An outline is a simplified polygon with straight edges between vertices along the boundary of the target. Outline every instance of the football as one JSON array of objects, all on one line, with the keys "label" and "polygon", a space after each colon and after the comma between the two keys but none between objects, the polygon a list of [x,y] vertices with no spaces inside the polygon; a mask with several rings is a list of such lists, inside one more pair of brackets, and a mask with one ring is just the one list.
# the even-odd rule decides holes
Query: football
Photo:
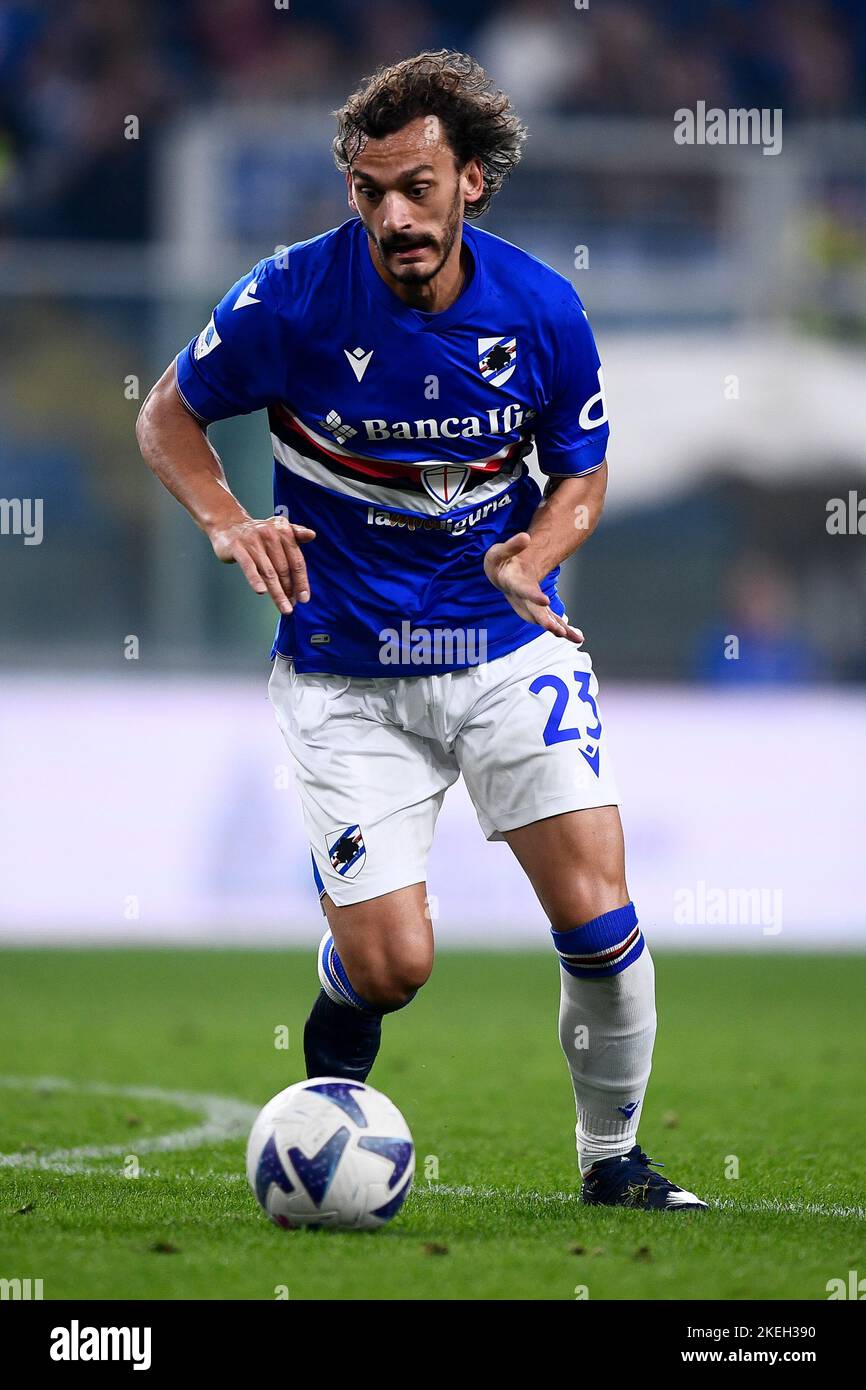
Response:
[{"label": "football", "polygon": [[409,1127],[399,1110],[387,1097],[366,1084],[333,1077],[319,1077],[293,1084],[273,1097],[260,1112],[253,1125],[247,1146],[246,1163],[248,1181],[264,1213],[281,1228],[319,1226],[345,1230],[374,1229],[387,1223],[400,1209],[412,1184],[415,1163],[414,1146]]}]

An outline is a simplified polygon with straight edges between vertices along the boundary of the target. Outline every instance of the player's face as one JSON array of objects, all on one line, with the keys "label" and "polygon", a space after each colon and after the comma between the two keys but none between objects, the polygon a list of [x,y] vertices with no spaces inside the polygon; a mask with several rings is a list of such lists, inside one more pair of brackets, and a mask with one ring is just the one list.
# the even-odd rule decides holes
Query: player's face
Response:
[{"label": "player's face", "polygon": [[455,253],[466,203],[476,201],[484,187],[479,161],[472,160],[460,171],[437,117],[418,117],[393,135],[368,141],[354,162],[349,178],[349,203],[362,219],[385,274],[404,286],[422,285],[432,280]]}]

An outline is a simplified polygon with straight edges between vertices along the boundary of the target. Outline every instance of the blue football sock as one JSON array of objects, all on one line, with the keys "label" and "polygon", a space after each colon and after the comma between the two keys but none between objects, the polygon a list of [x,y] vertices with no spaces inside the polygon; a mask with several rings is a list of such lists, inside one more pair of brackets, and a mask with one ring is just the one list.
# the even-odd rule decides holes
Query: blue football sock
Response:
[{"label": "blue football sock", "polygon": [[381,1041],[381,1015],[334,1003],[322,989],[313,1006],[304,1030],[304,1054],[308,1078],[323,1076],[343,1077],[365,1082],[377,1056]]}]

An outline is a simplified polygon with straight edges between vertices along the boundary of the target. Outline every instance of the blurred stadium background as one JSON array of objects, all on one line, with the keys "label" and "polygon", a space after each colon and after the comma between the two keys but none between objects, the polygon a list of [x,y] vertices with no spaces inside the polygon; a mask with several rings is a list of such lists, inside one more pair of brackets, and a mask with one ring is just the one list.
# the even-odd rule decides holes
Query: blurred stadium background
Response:
[{"label": "blurred stadium background", "polygon": [[[471,50],[512,97],[531,130],[523,164],[482,225],[543,257],[572,279],[588,308],[604,364],[612,427],[609,499],[601,528],[564,577],[571,615],[588,634],[622,785],[632,891],[653,939],[683,947],[733,945],[760,950],[861,943],[865,916],[859,882],[866,792],[866,552],[855,522],[839,535],[827,528],[830,499],[866,496],[866,12],[856,0],[732,0],[708,4],[537,0],[293,0],[286,9],[265,0],[71,0],[63,6],[0,0],[0,499],[43,501],[42,542],[17,535],[7,504],[0,547],[0,934],[9,941],[314,941],[320,928],[303,831],[265,691],[272,613],[211,550],[139,460],[133,430],[140,401],[173,354],[200,329],[223,290],[260,257],[345,220],[345,194],[330,158],[331,111],[375,64],[441,45]],[[447,800],[429,876],[441,943],[546,941],[545,921],[503,846],[486,847],[461,789]],[[783,150],[675,144],[674,111],[696,105],[782,109]],[[271,467],[265,419],[259,415],[213,428],[232,485],[253,512],[269,514]]]}]

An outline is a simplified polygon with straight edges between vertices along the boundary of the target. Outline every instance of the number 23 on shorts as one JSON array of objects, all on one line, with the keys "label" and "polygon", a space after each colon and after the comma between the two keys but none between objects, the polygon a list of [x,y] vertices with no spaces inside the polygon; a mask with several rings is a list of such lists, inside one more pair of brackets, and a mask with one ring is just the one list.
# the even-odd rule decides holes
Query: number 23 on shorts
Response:
[{"label": "number 23 on shorts", "polygon": [[[545,745],[549,746],[569,740],[585,741],[585,746],[579,747],[580,752],[595,774],[599,775],[599,741],[602,731],[602,725],[595,699],[590,692],[591,673],[583,670],[573,672],[575,687],[571,688],[563,678],[553,673],[543,674],[534,679],[528,688],[532,694],[539,695],[545,690],[553,690],[554,698],[542,735]],[[576,691],[579,701],[588,706],[593,722],[584,729],[563,724],[570,698]]]}]

